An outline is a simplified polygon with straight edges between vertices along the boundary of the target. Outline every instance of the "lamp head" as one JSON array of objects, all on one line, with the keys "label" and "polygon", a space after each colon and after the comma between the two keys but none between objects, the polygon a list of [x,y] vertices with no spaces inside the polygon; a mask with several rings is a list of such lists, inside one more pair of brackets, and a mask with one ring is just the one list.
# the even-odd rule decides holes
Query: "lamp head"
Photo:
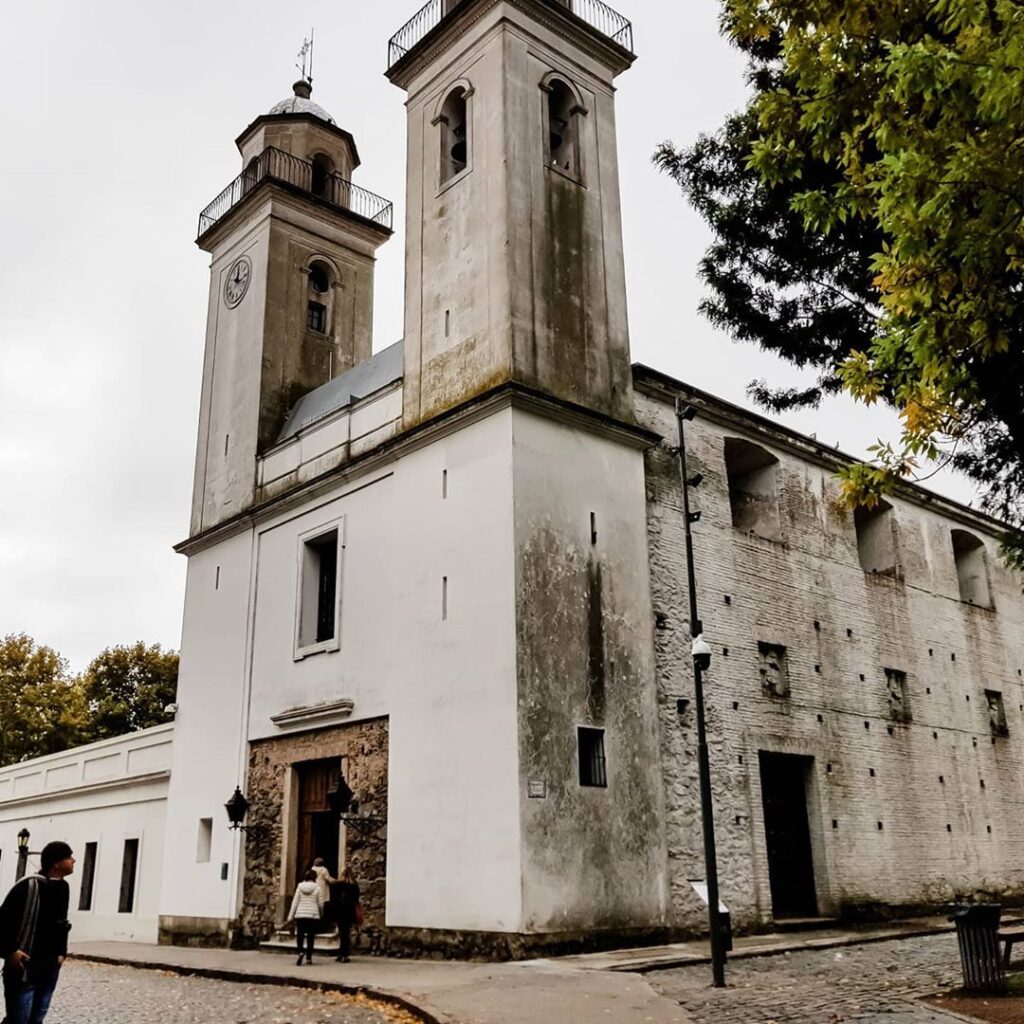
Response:
[{"label": "lamp head", "polygon": [[240,827],[244,821],[249,807],[249,802],[242,793],[239,786],[237,786],[230,799],[225,805],[231,828],[236,829]]},{"label": "lamp head", "polygon": [[693,639],[691,647],[691,653],[695,666],[702,671],[707,671],[711,664],[712,650],[709,644],[705,640],[702,633]]}]

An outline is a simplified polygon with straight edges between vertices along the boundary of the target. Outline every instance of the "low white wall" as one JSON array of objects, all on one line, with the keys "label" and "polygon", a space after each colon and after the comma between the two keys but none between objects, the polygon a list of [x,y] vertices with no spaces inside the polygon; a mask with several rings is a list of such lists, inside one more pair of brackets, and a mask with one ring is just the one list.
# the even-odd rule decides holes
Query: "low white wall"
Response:
[{"label": "low white wall", "polygon": [[[15,881],[18,861],[17,835],[23,828],[30,832],[28,872],[39,870],[39,852],[48,841],[65,840],[71,845],[78,860],[76,871],[68,880],[71,887],[71,943],[92,939],[119,939],[129,941],[155,941],[173,727],[173,723],[160,726],[0,769],[0,889],[4,894]],[[125,839],[140,840],[132,912],[123,913],[118,910]],[[98,844],[90,910],[79,912],[86,843]]]},{"label": "low white wall", "polygon": [[315,422],[288,441],[275,447],[257,462],[259,482],[263,498],[279,493],[325,472],[368,451],[397,433],[402,414],[402,390],[400,385],[391,384],[366,398],[356,401],[333,414]]}]

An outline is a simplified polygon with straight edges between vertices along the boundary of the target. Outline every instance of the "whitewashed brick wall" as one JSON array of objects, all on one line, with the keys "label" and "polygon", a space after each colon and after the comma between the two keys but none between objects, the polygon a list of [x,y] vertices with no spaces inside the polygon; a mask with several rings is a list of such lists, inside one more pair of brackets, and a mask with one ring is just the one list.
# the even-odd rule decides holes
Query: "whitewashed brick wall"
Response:
[{"label": "whitewashed brick wall", "polygon": [[[852,516],[837,507],[836,453],[696,392],[692,394],[702,413],[687,428],[691,471],[703,472],[704,482],[692,499],[704,518],[694,527],[699,611],[716,656],[707,679],[707,706],[722,895],[741,927],[772,919],[758,764],[759,750],[814,757],[808,798],[820,913],[940,904],[966,892],[1024,896],[1024,606],[1020,580],[999,563],[997,534],[990,522],[962,507],[920,494],[894,497],[902,579],[866,574],[860,565]],[[639,372],[638,419],[667,439],[647,456],[648,513],[654,608],[667,618],[655,635],[667,809],[671,924],[699,928],[704,914],[688,881],[704,877],[693,709],[679,714],[676,698],[692,696],[685,553],[677,459],[667,445],[675,445],[676,427],[668,381]],[[778,480],[782,543],[762,539],[732,527],[724,455],[724,437],[743,437],[764,446],[780,460]],[[994,610],[961,603],[949,533],[952,527],[969,530],[984,539]],[[786,645],[792,693],[784,700],[764,694],[758,669],[758,641]],[[884,668],[906,672],[912,721],[904,725],[890,719]],[[992,738],[984,690],[1002,691],[1010,736]]]}]

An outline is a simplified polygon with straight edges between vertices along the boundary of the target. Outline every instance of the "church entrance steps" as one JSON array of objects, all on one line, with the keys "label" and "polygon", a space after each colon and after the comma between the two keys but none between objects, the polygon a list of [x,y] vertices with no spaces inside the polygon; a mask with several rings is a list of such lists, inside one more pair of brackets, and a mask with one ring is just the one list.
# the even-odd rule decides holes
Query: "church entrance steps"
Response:
[{"label": "church entrance steps", "polygon": [[[296,954],[297,950],[295,936],[288,930],[278,930],[270,939],[260,943],[259,949],[264,952]],[[338,931],[317,934],[314,943],[314,953],[326,954],[329,952],[333,955],[338,950]]]},{"label": "church entrance steps", "polygon": [[823,930],[837,927],[839,923],[838,918],[814,916],[810,917],[801,917],[775,918],[773,924],[776,932],[795,932]]}]

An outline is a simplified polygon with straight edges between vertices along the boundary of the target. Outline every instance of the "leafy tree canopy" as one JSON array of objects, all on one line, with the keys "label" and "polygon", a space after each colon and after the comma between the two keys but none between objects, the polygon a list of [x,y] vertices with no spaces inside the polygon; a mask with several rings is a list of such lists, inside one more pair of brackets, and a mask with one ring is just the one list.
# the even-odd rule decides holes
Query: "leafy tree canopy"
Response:
[{"label": "leafy tree canopy", "polygon": [[141,643],[109,648],[96,657],[82,676],[71,675],[66,660],[50,647],[38,644],[25,634],[13,634],[0,638],[0,766],[10,764],[166,722],[165,706],[175,700],[178,654]]},{"label": "leafy tree canopy", "polygon": [[0,638],[0,766],[59,751],[84,741],[88,716],[85,699],[79,681],[69,675],[66,661],[53,649],[40,645],[25,634],[13,634]]},{"label": "leafy tree canopy", "polygon": [[[843,483],[848,501],[869,503],[901,476],[912,475],[924,459],[950,462],[981,485],[984,507],[1019,529],[1024,520],[1024,4],[1011,0],[723,0],[723,29],[747,57],[752,100],[717,133],[682,151],[666,143],[655,155],[716,233],[700,269],[711,290],[703,311],[718,325],[816,372],[816,381],[806,389],[778,389],[754,381],[752,395],[773,410],[817,404],[824,394],[844,390],[865,403],[887,401],[900,412],[900,443],[876,446],[877,466],[854,466]],[[1016,532],[1008,538],[1019,563],[1024,552]]]},{"label": "leafy tree canopy", "polygon": [[93,659],[81,679],[90,714],[90,736],[92,740],[116,736],[166,722],[165,707],[175,700],[179,657],[176,652],[165,651],[157,644],[148,646],[140,641],[132,645],[110,647]]}]

